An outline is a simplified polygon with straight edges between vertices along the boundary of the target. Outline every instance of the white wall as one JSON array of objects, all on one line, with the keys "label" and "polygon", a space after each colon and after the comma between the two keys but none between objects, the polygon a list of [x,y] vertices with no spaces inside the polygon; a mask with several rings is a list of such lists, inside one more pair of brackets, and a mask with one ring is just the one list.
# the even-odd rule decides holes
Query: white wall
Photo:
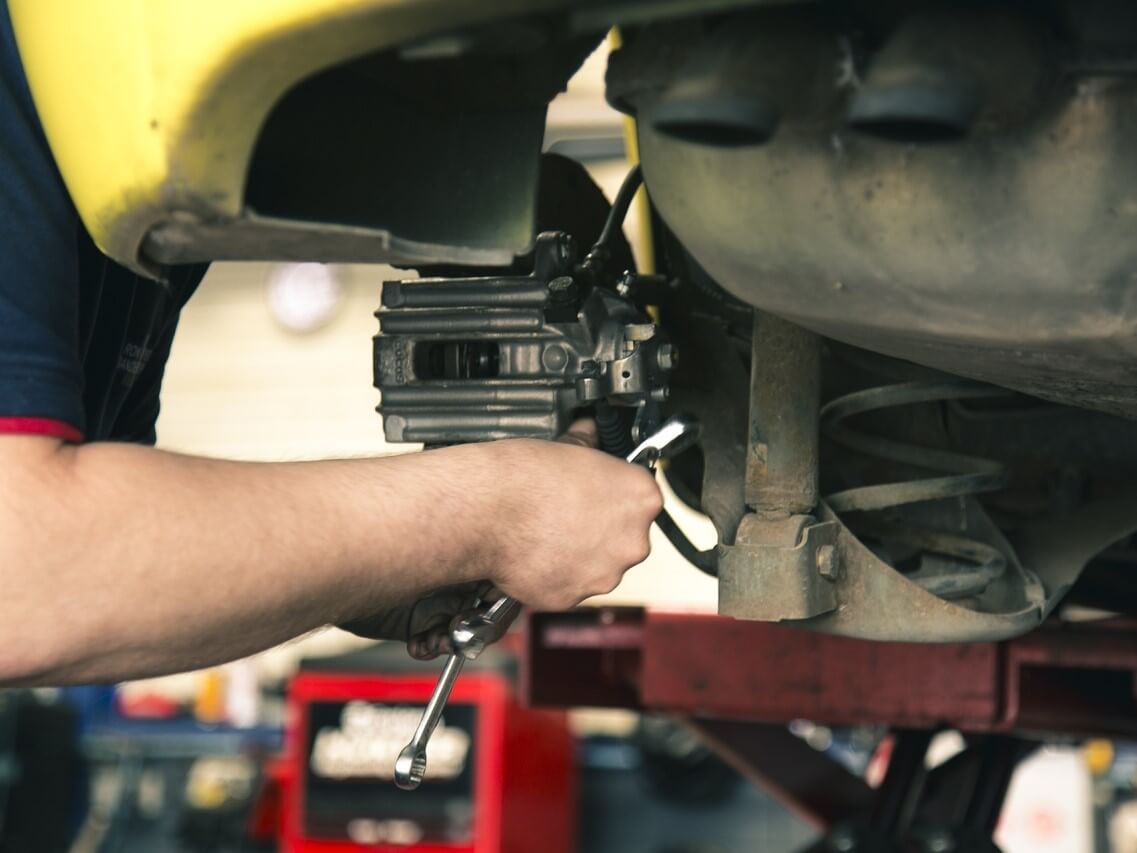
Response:
[{"label": "white wall", "polygon": [[184,312],[165,377],[158,431],[161,445],[169,449],[228,458],[268,460],[364,455],[390,451],[383,443],[380,419],[375,412],[379,394],[371,386],[371,339],[378,326],[373,313],[378,307],[382,280],[406,275],[388,267],[341,267],[345,288],[337,314],[327,327],[310,334],[290,333],[274,320],[265,296],[270,264],[216,264]]}]

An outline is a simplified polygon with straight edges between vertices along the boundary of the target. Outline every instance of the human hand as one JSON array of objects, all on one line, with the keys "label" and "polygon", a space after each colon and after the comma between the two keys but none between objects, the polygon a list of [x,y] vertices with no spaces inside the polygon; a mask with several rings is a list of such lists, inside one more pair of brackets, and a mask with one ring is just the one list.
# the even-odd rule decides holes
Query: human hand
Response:
[{"label": "human hand", "polygon": [[405,641],[412,656],[426,660],[451,651],[449,632],[456,618],[480,602],[494,601],[504,593],[538,609],[566,609],[591,596],[613,590],[626,570],[648,556],[650,525],[662,507],[662,497],[652,475],[643,468],[596,451],[596,429],[592,421],[579,421],[557,442],[515,439],[437,451],[436,460],[448,456],[447,469],[458,464],[466,482],[487,488],[446,535],[476,544],[462,551],[465,576],[490,579],[452,584],[418,598],[411,604],[384,607],[379,613],[341,623],[341,627],[367,638]]},{"label": "human hand", "polygon": [[537,609],[564,610],[591,596],[612,591],[628,569],[644,560],[650,552],[649,533],[652,522],[663,507],[662,495],[650,471],[596,450],[596,424],[581,420],[556,442],[509,440],[480,446],[497,457],[495,468],[502,487],[506,490],[505,511],[494,527],[493,561],[488,565],[488,575],[501,591]]},{"label": "human hand", "polygon": [[448,586],[424,596],[409,604],[392,607],[372,616],[342,624],[338,627],[369,639],[393,640],[406,643],[410,656],[422,660],[430,660],[453,651],[450,639],[450,630],[458,617],[480,603],[496,601],[502,594],[488,580]]}]

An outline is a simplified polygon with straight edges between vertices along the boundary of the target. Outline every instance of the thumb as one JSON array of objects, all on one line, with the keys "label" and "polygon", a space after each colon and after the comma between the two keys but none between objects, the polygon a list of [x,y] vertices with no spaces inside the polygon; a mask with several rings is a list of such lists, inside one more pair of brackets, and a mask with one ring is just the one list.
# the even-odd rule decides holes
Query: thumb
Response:
[{"label": "thumb", "polygon": [[594,420],[587,418],[582,418],[574,422],[564,434],[557,440],[563,443],[574,444],[593,449],[597,448],[598,444],[597,428]]}]

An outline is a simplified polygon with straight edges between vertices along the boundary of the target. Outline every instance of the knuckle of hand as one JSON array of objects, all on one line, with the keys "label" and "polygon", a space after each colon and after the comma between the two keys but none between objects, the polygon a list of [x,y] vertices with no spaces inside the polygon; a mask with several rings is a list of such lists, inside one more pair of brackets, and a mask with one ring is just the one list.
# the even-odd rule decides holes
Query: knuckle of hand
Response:
[{"label": "knuckle of hand", "polygon": [[604,595],[611,592],[618,585],[607,580],[597,580],[591,587],[589,591],[589,597],[591,596]]},{"label": "knuckle of hand", "polygon": [[623,573],[622,567],[617,567],[609,561],[595,566],[587,582],[587,596],[602,595],[611,591],[618,583]]},{"label": "knuckle of hand", "polygon": [[533,596],[534,605],[536,609],[549,610],[562,610],[570,608],[576,604],[573,592],[567,589],[558,588],[544,590],[539,594]]},{"label": "knuckle of hand", "polygon": [[640,544],[638,549],[636,562],[637,564],[647,560],[651,553],[651,547],[650,540],[645,538]]},{"label": "knuckle of hand", "polygon": [[626,538],[623,554],[628,560],[627,566],[635,565],[643,561],[650,553],[650,526],[642,529],[637,530]]},{"label": "knuckle of hand", "polygon": [[636,494],[646,507],[659,509],[662,508],[663,500],[663,496],[658,484],[654,478],[645,471],[638,482],[638,490]]},{"label": "knuckle of hand", "polygon": [[573,594],[562,594],[555,597],[555,602],[551,609],[560,610],[567,610],[576,606],[584,597]]}]

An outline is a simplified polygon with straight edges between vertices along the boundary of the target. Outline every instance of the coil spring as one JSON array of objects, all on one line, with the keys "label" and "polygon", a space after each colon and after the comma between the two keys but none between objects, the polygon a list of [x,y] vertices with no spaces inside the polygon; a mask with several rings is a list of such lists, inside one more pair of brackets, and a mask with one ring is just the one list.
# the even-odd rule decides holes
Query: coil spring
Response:
[{"label": "coil spring", "polygon": [[612,406],[607,403],[601,402],[596,405],[595,416],[599,445],[601,449],[610,454],[619,457],[626,457],[633,449],[631,433],[631,420],[626,413],[631,409],[622,409]]},{"label": "coil spring", "polygon": [[[848,418],[875,410],[899,406],[1007,396],[1006,390],[964,380],[928,382],[917,381],[877,387],[848,394],[826,404],[821,411],[821,430],[833,442],[863,455],[942,474],[917,479],[845,489],[825,497],[829,507],[838,514],[879,512],[921,502],[976,495],[997,490],[1007,484],[1008,472],[1000,462],[947,451],[925,448],[862,432],[845,424]],[[1006,557],[1001,551],[979,540],[909,523],[858,515],[854,526],[857,534],[911,548],[923,554],[920,569],[906,576],[931,593],[946,599],[960,599],[980,594],[1006,571]]]}]

